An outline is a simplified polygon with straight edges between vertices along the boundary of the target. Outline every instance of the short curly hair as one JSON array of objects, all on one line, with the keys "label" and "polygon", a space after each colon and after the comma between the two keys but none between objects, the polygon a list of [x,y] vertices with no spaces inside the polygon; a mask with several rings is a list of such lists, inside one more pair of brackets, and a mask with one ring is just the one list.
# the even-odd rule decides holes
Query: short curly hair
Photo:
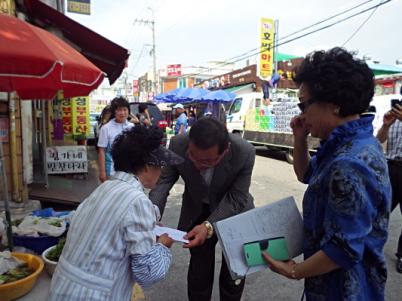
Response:
[{"label": "short curly hair", "polygon": [[365,112],[368,108],[374,94],[374,74],[365,62],[353,57],[353,55],[344,49],[339,47],[335,47],[327,51],[316,51],[307,55],[307,56],[301,64],[295,71],[294,81],[299,85],[303,84],[307,86],[311,98],[318,102],[325,102],[337,105],[340,109],[339,115],[344,117]]},{"label": "short curly hair", "polygon": [[163,136],[163,132],[159,127],[153,126],[149,127],[138,125],[124,131],[119,135],[115,139],[112,146],[112,152],[111,150],[115,171],[121,171],[135,174],[146,166],[146,160],[149,156],[149,153],[160,146]]}]

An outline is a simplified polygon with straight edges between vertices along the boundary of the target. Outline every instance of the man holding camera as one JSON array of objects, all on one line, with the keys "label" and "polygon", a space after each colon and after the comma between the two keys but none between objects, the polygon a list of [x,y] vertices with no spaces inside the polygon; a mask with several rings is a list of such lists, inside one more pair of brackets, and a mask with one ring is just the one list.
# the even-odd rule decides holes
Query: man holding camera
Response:
[{"label": "man holding camera", "polygon": [[[377,137],[381,143],[387,142],[386,156],[388,161],[389,174],[392,187],[392,211],[399,203],[401,212],[402,212],[402,138],[402,102],[398,101],[392,100],[392,109],[384,115],[383,124],[381,128],[378,132]],[[397,250],[396,254],[397,258],[396,267],[397,272],[402,273],[402,231],[399,237]]]}]

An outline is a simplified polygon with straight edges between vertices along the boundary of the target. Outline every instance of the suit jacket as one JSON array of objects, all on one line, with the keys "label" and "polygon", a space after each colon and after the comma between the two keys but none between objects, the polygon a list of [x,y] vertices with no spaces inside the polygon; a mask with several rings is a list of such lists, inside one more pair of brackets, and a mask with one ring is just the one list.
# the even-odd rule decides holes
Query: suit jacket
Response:
[{"label": "suit jacket", "polygon": [[185,231],[189,231],[193,227],[202,214],[204,198],[208,198],[211,213],[207,220],[212,223],[248,210],[254,208],[253,198],[249,192],[253,167],[255,159],[255,151],[253,146],[238,136],[230,134],[230,145],[229,150],[222,160],[214,169],[214,173],[209,188],[200,173],[195,167],[192,162],[187,156],[187,150],[189,143],[189,138],[188,134],[182,134],[172,138],[170,142],[169,148],[181,157],[185,158],[184,163],[176,166],[169,166],[164,169],[156,187],[150,193],[150,200],[159,207],[161,214],[163,214],[169,192],[180,176],[181,176],[185,183],[185,190],[183,196],[181,211],[178,228]]}]

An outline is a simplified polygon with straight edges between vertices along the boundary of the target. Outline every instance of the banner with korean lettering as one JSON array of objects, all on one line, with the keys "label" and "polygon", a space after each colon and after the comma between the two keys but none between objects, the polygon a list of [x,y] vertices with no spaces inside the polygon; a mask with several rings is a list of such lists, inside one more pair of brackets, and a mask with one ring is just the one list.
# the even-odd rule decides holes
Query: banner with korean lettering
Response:
[{"label": "banner with korean lettering", "polygon": [[80,135],[85,135],[89,134],[90,127],[89,124],[89,116],[90,104],[90,100],[88,96],[84,96],[78,97],[71,98],[72,102],[72,115],[73,119],[72,126],[73,136]]},{"label": "banner with korean lettering", "polygon": [[73,13],[77,13],[86,15],[90,15],[90,0],[67,0],[67,11]]},{"label": "banner with korean lettering", "polygon": [[0,13],[1,13],[13,16],[15,15],[15,1],[13,0],[0,0]]},{"label": "banner with korean lettering", "polygon": [[133,96],[138,96],[139,94],[139,81],[137,80],[133,80]]},{"label": "banner with korean lettering", "polygon": [[177,76],[181,76],[181,64],[173,64],[171,65],[167,65],[167,76],[170,77]]},{"label": "banner with korean lettering", "polygon": [[61,98],[61,107],[62,115],[64,135],[71,135],[72,133],[72,118],[73,118],[72,114],[72,110],[71,99],[69,98]]},{"label": "banner with korean lettering", "polygon": [[266,80],[270,79],[273,73],[273,60],[274,38],[275,28],[273,19],[265,18],[261,18],[259,43],[260,43],[259,49],[260,49],[257,74],[261,79]]},{"label": "banner with korean lettering", "polygon": [[56,174],[79,173],[88,173],[88,166],[87,151],[86,146],[78,146],[72,145],[70,146],[54,146],[46,148],[46,160],[48,171],[47,169],[48,174]]}]

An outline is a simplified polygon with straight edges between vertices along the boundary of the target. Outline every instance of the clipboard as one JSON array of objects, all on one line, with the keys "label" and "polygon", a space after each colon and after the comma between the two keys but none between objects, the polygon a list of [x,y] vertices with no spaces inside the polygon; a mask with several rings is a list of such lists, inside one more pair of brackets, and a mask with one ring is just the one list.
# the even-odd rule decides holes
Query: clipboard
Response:
[{"label": "clipboard", "polygon": [[295,201],[294,197],[288,197],[273,203],[247,211],[214,223],[214,228],[223,251],[224,256],[233,280],[243,278],[247,275],[267,268],[267,265],[248,266],[245,258],[243,245],[248,242],[264,240],[268,237],[285,237],[289,258],[294,258],[302,253],[303,237],[303,223],[302,218]]}]

